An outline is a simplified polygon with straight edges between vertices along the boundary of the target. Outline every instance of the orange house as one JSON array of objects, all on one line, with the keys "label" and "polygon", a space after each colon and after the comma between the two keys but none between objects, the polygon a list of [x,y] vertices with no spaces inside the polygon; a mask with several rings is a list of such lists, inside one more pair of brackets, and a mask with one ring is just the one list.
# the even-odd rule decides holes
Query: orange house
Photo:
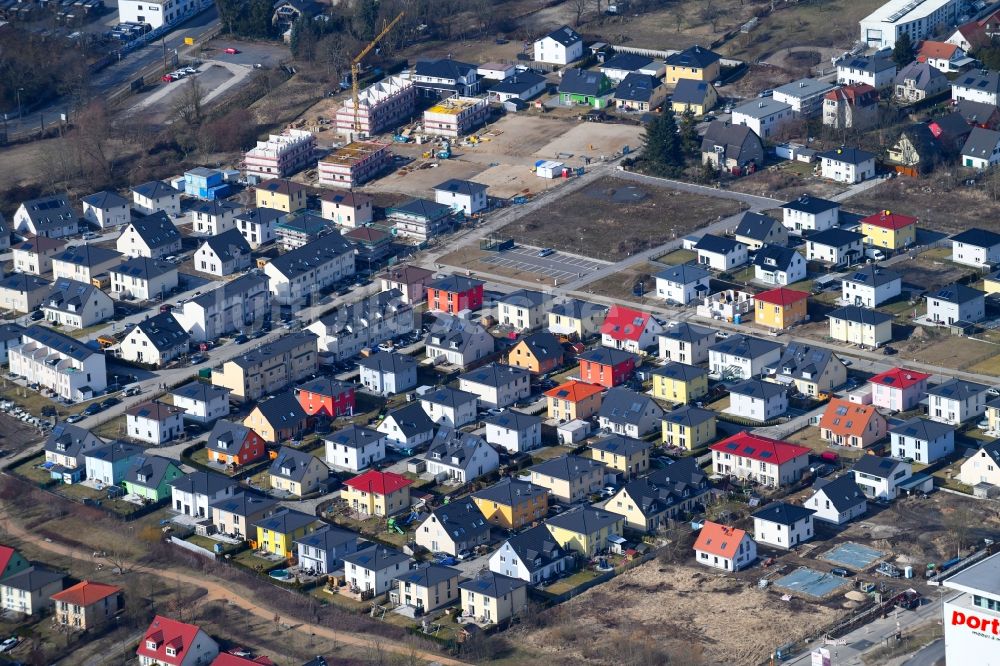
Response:
[{"label": "orange house", "polygon": [[808,293],[783,287],[780,287],[754,295],[755,307],[755,323],[766,328],[781,330],[787,328],[806,319],[807,313]]},{"label": "orange house", "polygon": [[544,374],[562,365],[564,361],[564,351],[561,344],[553,334],[547,331],[541,331],[521,339],[508,353],[508,364],[528,371],[535,374]]},{"label": "orange house", "polygon": [[575,380],[571,380],[546,392],[548,417],[566,421],[589,418],[598,412],[601,406],[604,387]]},{"label": "orange house", "polygon": [[220,419],[213,428],[206,442],[207,458],[211,461],[226,465],[246,465],[264,458],[266,451],[266,444],[263,438],[252,429],[242,424]]},{"label": "orange house", "polygon": [[857,448],[866,448],[878,442],[887,435],[887,419],[879,413],[874,406],[850,402],[846,399],[834,398],[829,403],[819,423],[821,438],[830,443]]}]

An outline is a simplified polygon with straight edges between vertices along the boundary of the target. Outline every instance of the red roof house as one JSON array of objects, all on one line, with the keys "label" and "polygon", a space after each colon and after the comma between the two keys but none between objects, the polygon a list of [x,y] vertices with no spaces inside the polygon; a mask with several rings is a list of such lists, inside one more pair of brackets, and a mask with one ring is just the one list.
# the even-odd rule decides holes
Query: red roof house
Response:
[{"label": "red roof house", "polygon": [[0,545],[0,579],[21,571],[29,567],[29,563],[12,547],[4,545]]},{"label": "red roof house", "polygon": [[157,615],[149,626],[140,642],[136,652],[140,659],[140,664],[162,664],[170,666],[189,666],[210,663],[219,653],[218,644],[197,626],[180,622],[163,616]]},{"label": "red roof house", "polygon": [[239,656],[227,652],[221,653],[211,662],[210,666],[274,666],[274,662],[266,656],[259,656],[253,659]]},{"label": "red roof house", "polygon": [[767,486],[782,486],[798,481],[808,466],[810,449],[806,447],[745,432],[740,432],[710,446],[712,452],[713,470],[715,474],[753,480]]},{"label": "red roof house", "polygon": [[306,414],[310,416],[318,415],[333,418],[346,415],[352,415],[355,407],[355,388],[349,384],[323,377],[313,380],[294,389],[294,395]]},{"label": "red roof house", "polygon": [[924,373],[903,368],[894,368],[874,376],[868,380],[872,387],[872,402],[874,406],[896,411],[905,411],[913,408],[918,405],[927,391],[927,383],[930,375]]},{"label": "red roof house", "polygon": [[382,495],[392,494],[413,483],[410,479],[395,473],[370,470],[346,481],[345,485],[361,491]]},{"label": "red roof house", "polygon": [[696,540],[694,547],[697,562],[706,566],[731,571],[737,571],[753,562],[756,558],[756,542],[743,530],[709,521],[705,521]]},{"label": "red roof house", "polygon": [[55,621],[60,624],[83,630],[92,629],[114,617],[123,605],[120,587],[91,581],[81,581],[81,582],[51,596],[52,601],[55,602]]},{"label": "red roof house", "polygon": [[612,305],[600,329],[603,345],[636,353],[655,344],[657,335],[662,332],[663,328],[650,314],[618,305]]},{"label": "red roof house", "polygon": [[899,230],[911,225],[915,225],[918,221],[918,218],[884,210],[866,217],[861,220],[862,224],[869,224],[879,227],[892,230]]}]

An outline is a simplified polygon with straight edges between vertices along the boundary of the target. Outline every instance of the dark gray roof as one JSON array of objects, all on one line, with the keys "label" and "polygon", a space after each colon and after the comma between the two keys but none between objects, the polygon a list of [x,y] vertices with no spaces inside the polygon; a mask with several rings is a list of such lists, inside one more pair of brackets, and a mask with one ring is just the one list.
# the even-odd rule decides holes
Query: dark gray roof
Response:
[{"label": "dark gray roof", "polygon": [[917,439],[923,441],[933,441],[950,433],[954,433],[955,428],[948,424],[919,417],[914,417],[898,425],[894,426],[889,429],[890,433],[896,434]]},{"label": "dark gray roof", "polygon": [[61,333],[45,326],[35,324],[29,327],[24,331],[22,339],[29,339],[59,352],[73,359],[83,361],[95,354],[103,354],[103,352],[97,351],[87,346],[79,340]]},{"label": "dark gray roof", "polygon": [[286,217],[287,212],[281,211],[275,209],[260,207],[262,208],[251,208],[240,213],[234,218],[237,220],[245,220],[251,223],[267,225],[276,223],[280,218]]},{"label": "dark gray roof", "polygon": [[529,372],[521,368],[495,363],[491,363],[459,376],[459,379],[496,388],[524,379],[529,376]]},{"label": "dark gray roof", "polygon": [[249,244],[237,228],[232,228],[217,235],[209,237],[204,241],[204,245],[208,245],[222,262],[228,262],[240,257],[247,257],[249,263],[249,258],[251,254],[251,249]]},{"label": "dark gray roof", "polygon": [[521,340],[531,351],[534,356],[540,361],[544,361],[550,359],[560,359],[564,356],[564,351],[560,342],[550,331],[539,331],[526,337]]},{"label": "dark gray roof", "polygon": [[295,449],[283,445],[277,452],[277,456],[269,469],[270,475],[295,481],[302,481],[311,466],[318,464],[325,466],[320,460],[308,452]]},{"label": "dark gray roof", "polygon": [[527,72],[519,72],[502,80],[491,88],[491,92],[519,95],[535,87],[540,83],[545,82],[545,77],[535,73],[526,71]]},{"label": "dark gray roof", "polygon": [[781,344],[772,340],[767,340],[740,334],[732,335],[710,347],[710,351],[737,357],[753,359],[759,357],[772,351],[781,348]]},{"label": "dark gray roof", "polygon": [[459,500],[453,501],[432,511],[431,515],[447,532],[456,541],[478,540],[481,536],[489,533],[490,529],[489,525],[471,497],[466,497]]},{"label": "dark gray roof", "polygon": [[682,51],[671,55],[666,58],[666,65],[688,68],[704,68],[720,60],[720,56],[714,52],[699,45],[694,45]]},{"label": "dark gray roof", "polygon": [[28,592],[37,592],[57,581],[62,584],[65,574],[37,565],[33,565],[28,568],[4,578],[0,584],[7,587]]},{"label": "dark gray roof", "polygon": [[852,473],[846,473],[841,476],[829,481],[822,479],[817,481],[813,488],[818,492],[822,491],[835,509],[840,513],[859,505],[867,503],[866,497],[858,486]]},{"label": "dark gray roof", "polygon": [[267,291],[269,278],[261,272],[249,272],[234,279],[217,288],[194,297],[190,300],[206,308],[235,296],[260,291]]},{"label": "dark gray roof", "polygon": [[190,337],[171,312],[162,312],[138,323],[129,332],[137,328],[144,333],[154,347],[159,351],[169,350],[180,345],[185,345],[189,342]]},{"label": "dark gray roof", "polygon": [[815,156],[819,159],[828,159],[849,164],[858,165],[875,158],[874,154],[864,150],[853,148],[842,147],[819,153]]},{"label": "dark gray roof", "polygon": [[603,529],[625,520],[621,515],[587,507],[564,512],[548,519],[546,523],[551,526],[567,530],[575,533],[588,535],[596,533]]},{"label": "dark gray roof", "polygon": [[60,261],[82,266],[91,267],[119,258],[123,255],[117,251],[94,245],[87,244],[80,246],[72,246],[52,257],[53,261]]},{"label": "dark gray roof", "polygon": [[527,582],[518,578],[514,578],[491,572],[486,571],[480,573],[476,578],[459,583],[459,588],[465,590],[492,598],[501,598],[520,588],[527,586]]},{"label": "dark gray roof", "polygon": [[47,290],[51,288],[51,282],[38,276],[24,273],[15,273],[0,280],[0,289],[5,289],[22,293],[31,293],[43,290]]},{"label": "dark gray roof", "polygon": [[781,208],[786,208],[815,215],[831,209],[835,209],[840,207],[840,203],[805,194],[799,197],[782,205]]},{"label": "dark gray roof", "polygon": [[569,299],[551,304],[550,313],[565,316],[576,319],[582,318],[596,312],[606,313],[608,308],[604,306],[576,299]]},{"label": "dark gray roof", "polygon": [[110,300],[104,292],[90,284],[64,278],[59,278],[54,282],[50,291],[44,298],[41,307],[45,309],[50,309],[62,312],[79,313],[98,294],[106,300]]},{"label": "dark gray roof", "polygon": [[786,385],[757,379],[748,379],[731,386],[729,390],[730,394],[736,394],[743,395],[758,399],[768,400],[775,396],[786,394],[788,390]]},{"label": "dark gray roof", "polygon": [[593,449],[628,457],[652,449],[652,444],[644,440],[618,435],[611,435],[611,436],[599,438],[590,442],[589,447]]},{"label": "dark gray roof", "polygon": [[871,56],[860,56],[850,59],[845,59],[837,63],[838,68],[861,70],[868,73],[876,73],[884,71],[887,69],[895,69],[896,65],[891,59],[882,55],[873,55]]},{"label": "dark gray roof", "polygon": [[287,353],[296,348],[311,343],[314,347],[318,336],[308,331],[297,331],[283,336],[272,342],[262,346],[241,356],[235,357],[229,361],[245,368],[263,363],[271,359]]},{"label": "dark gray roof", "polygon": [[92,459],[109,462],[124,461],[128,460],[144,453],[144,449],[139,446],[120,441],[115,441],[103,446],[90,450],[83,455],[87,459]]},{"label": "dark gray roof", "polygon": [[582,40],[582,36],[567,25],[563,25],[563,26],[545,35],[564,46],[570,46]]},{"label": "dark gray roof", "polygon": [[654,91],[662,85],[662,81],[658,78],[651,75],[635,72],[631,72],[619,83],[615,93],[615,99],[642,102],[649,102],[652,98]]},{"label": "dark gray roof", "polygon": [[854,306],[846,306],[827,313],[826,317],[849,321],[866,325],[877,325],[893,320],[892,315],[875,310]]},{"label": "dark gray roof", "polygon": [[565,481],[571,481],[591,472],[595,469],[604,469],[603,463],[589,458],[568,454],[539,463],[531,467],[529,471]]},{"label": "dark gray roof", "polygon": [[901,279],[901,275],[891,270],[882,267],[876,264],[868,264],[857,269],[848,274],[844,279],[845,282],[850,282],[857,283],[872,287],[878,287]]},{"label": "dark gray roof", "polygon": [[1000,439],[996,439],[983,445],[980,450],[986,453],[995,463],[1000,464]]},{"label": "dark gray roof", "polygon": [[541,417],[514,410],[507,410],[498,414],[488,416],[484,421],[489,424],[492,424],[507,429],[522,431],[540,424],[542,421]]},{"label": "dark gray roof", "polygon": [[270,264],[290,280],[330,262],[341,256],[354,252],[353,245],[343,238],[341,234],[334,232],[320,237],[271,260]]},{"label": "dark gray roof", "polygon": [[913,87],[918,90],[926,91],[932,83],[939,81],[945,86],[947,85],[947,78],[943,72],[925,62],[913,61],[898,71],[894,80],[894,86],[898,86],[905,85],[906,81],[913,80]]},{"label": "dark gray roof", "polygon": [[115,192],[106,191],[102,191],[82,197],[82,202],[95,207],[103,209],[107,209],[115,207],[127,206],[129,201]]},{"label": "dark gray roof", "polygon": [[232,496],[223,498],[210,503],[209,507],[218,509],[223,512],[245,517],[264,512],[278,504],[278,500],[251,490],[236,490]]},{"label": "dark gray roof", "polygon": [[677,362],[670,362],[653,370],[651,374],[668,378],[687,382],[709,374],[709,371],[705,368],[700,367]]},{"label": "dark gray roof", "polygon": [[735,160],[741,159],[743,150],[748,142],[755,142],[763,150],[760,138],[748,127],[744,125],[736,125],[717,120],[710,123],[702,140],[701,153],[714,153],[717,147],[723,148],[725,158]]},{"label": "dark gray roof", "polygon": [[373,443],[385,438],[384,434],[375,430],[354,424],[352,424],[327,436],[324,441],[347,446],[353,449],[361,449]]},{"label": "dark gray roof", "polygon": [[416,367],[416,360],[411,356],[405,354],[382,351],[380,351],[375,354],[360,359],[357,364],[361,367],[377,371],[381,373],[400,373]]},{"label": "dark gray roof", "polygon": [[648,395],[638,393],[623,387],[614,387],[609,390],[603,398],[600,409],[599,416],[612,422],[629,425],[636,424],[638,419],[651,404],[660,414],[664,410]]},{"label": "dark gray roof", "polygon": [[[983,248],[991,248],[1000,244],[1000,234],[989,230],[978,228],[970,228],[959,233],[951,237],[952,241]],[[1000,132],[995,132],[999,140],[1000,138]],[[982,128],[975,128],[974,132]],[[991,147],[990,152],[993,152]]]},{"label": "dark gray roof", "polygon": [[180,241],[181,234],[165,212],[160,211],[144,217],[133,219],[130,224],[123,228],[121,235],[126,234],[130,226],[151,249],[164,247]]},{"label": "dark gray roof", "polygon": [[373,544],[367,547],[344,556],[344,561],[361,568],[373,571],[379,571],[400,564],[408,563],[411,559],[401,552],[383,545]]},{"label": "dark gray roof", "polygon": [[356,335],[361,328],[378,327],[378,321],[392,316],[401,311],[411,309],[410,305],[402,302],[402,293],[398,290],[393,289],[368,296],[354,302],[341,304],[320,317],[319,321],[327,328],[327,334],[342,333],[349,335]]},{"label": "dark gray roof", "polygon": [[779,501],[770,504],[752,514],[752,518],[788,526],[792,526],[799,522],[808,518],[817,512],[801,506]]},{"label": "dark gray roof", "polygon": [[558,86],[558,91],[562,93],[593,96],[598,96],[605,94],[611,90],[611,86],[606,76],[600,71],[583,70],[575,68],[565,70]]},{"label": "dark gray roof", "polygon": [[767,240],[769,234],[777,227],[783,227],[781,222],[767,215],[751,211],[743,212],[735,231],[736,236],[748,237],[758,241],[763,241]]},{"label": "dark gray roof", "polygon": [[637,354],[610,347],[600,346],[593,349],[589,350],[578,356],[578,360],[583,360],[603,365],[614,366],[632,360],[637,366],[640,362],[640,358]]},{"label": "dark gray roof", "polygon": [[954,283],[943,287],[932,293],[930,293],[925,297],[953,303],[964,303],[985,297],[984,292],[958,283]]},{"label": "dark gray roof", "polygon": [[303,391],[327,397],[332,397],[336,398],[354,390],[354,385],[325,376],[321,376],[304,382],[295,386],[294,390],[296,397],[300,391]]},{"label": "dark gray roof", "polygon": [[183,414],[184,410],[178,407],[164,403],[159,400],[150,400],[139,404],[127,410],[127,415],[145,419],[163,422],[173,417]]},{"label": "dark gray roof", "polygon": [[284,534],[290,534],[300,529],[305,528],[320,521],[316,516],[292,509],[281,509],[272,515],[260,520],[256,524],[257,527],[277,533]]},{"label": "dark gray roof", "polygon": [[11,340],[15,340],[20,341],[25,330],[24,326],[14,323],[7,323],[3,324],[0,324],[0,342],[5,342]]},{"label": "dark gray roof", "polygon": [[957,379],[951,379],[946,382],[929,387],[927,393],[931,395],[954,400],[964,401],[987,391],[989,387],[985,385],[973,382]]},{"label": "dark gray roof", "polygon": [[726,237],[722,237],[712,234],[705,234],[697,243],[694,247],[695,249],[718,254],[727,254],[736,251],[738,247],[744,245],[737,240]]},{"label": "dark gray roof", "polygon": [[219,419],[213,427],[206,441],[206,448],[211,451],[222,452],[229,454],[236,453],[251,431],[249,427],[237,422],[233,422],[225,419]]},{"label": "dark gray roof", "polygon": [[51,227],[62,227],[68,222],[75,221],[79,218],[70,204],[68,194],[48,196],[22,202],[28,216],[38,231]]},{"label": "dark gray roof", "polygon": [[172,195],[180,195],[182,192],[162,181],[157,180],[144,183],[140,185],[133,187],[132,191],[150,199],[157,199],[161,197]]},{"label": "dark gray roof", "polygon": [[807,237],[806,240],[811,243],[834,247],[842,247],[859,242],[864,238],[863,234],[856,232],[834,227],[820,231]]},{"label": "dark gray roof", "polygon": [[556,540],[545,524],[541,524],[526,530],[509,538],[506,542],[530,572],[534,573],[550,564],[571,556]]},{"label": "dark gray roof", "polygon": [[753,263],[754,267],[760,267],[766,269],[788,270],[792,265],[796,258],[797,252],[793,249],[788,248],[784,246],[772,244],[767,244],[757,250]]},{"label": "dark gray roof", "polygon": [[420,400],[453,408],[472,402],[474,403],[478,398],[477,394],[445,386],[427,392],[420,396]]},{"label": "dark gray roof", "polygon": [[709,337],[714,337],[716,332],[712,329],[684,322],[674,322],[663,331],[660,335],[666,337],[687,342],[694,342]]},{"label": "dark gray roof", "polygon": [[520,289],[505,295],[498,299],[499,303],[508,305],[528,307],[528,308],[542,306],[548,299],[547,295],[541,292],[524,289]]},{"label": "dark gray roof", "polygon": [[998,111],[996,106],[992,104],[967,100],[960,100],[954,105],[955,112],[960,113],[970,125],[988,123],[991,119]]},{"label": "dark gray roof", "polygon": [[174,461],[155,455],[150,456],[141,456],[134,459],[129,466],[124,478],[125,482],[149,488],[155,489],[159,486],[171,466],[180,471]]},{"label": "dark gray roof", "polygon": [[881,478],[890,478],[899,466],[906,465],[904,461],[892,458],[873,455],[863,455],[858,459],[853,468],[853,471],[875,476]]},{"label": "dark gray roof", "polygon": [[952,81],[952,88],[960,87],[993,94],[1000,92],[1000,72],[988,71],[970,71],[960,76]]},{"label": "dark gray roof", "polygon": [[296,543],[310,546],[321,549],[326,552],[357,541],[359,535],[349,530],[339,528],[329,525],[325,525],[302,537],[295,540]]},{"label": "dark gray roof", "polygon": [[227,214],[238,210],[242,210],[243,206],[237,203],[221,199],[215,199],[210,201],[201,201],[197,202],[192,206],[191,210],[197,213],[201,213],[212,216],[218,216]]},{"label": "dark gray roof", "polygon": [[676,409],[665,413],[663,416],[664,421],[690,427],[695,427],[716,418],[716,413],[710,410],[703,409],[692,405],[683,405]]},{"label": "dark gray roof", "polygon": [[818,380],[823,374],[828,365],[836,358],[831,350],[798,342],[790,342],[785,349],[775,369],[778,375],[813,381]]},{"label": "dark gray roof", "polygon": [[75,457],[80,453],[83,446],[87,441],[100,440],[88,430],[79,426],[63,422],[56,425],[45,441],[44,450],[68,457]]},{"label": "dark gray roof", "polygon": [[217,473],[198,470],[173,480],[169,484],[179,491],[194,494],[209,496],[213,496],[229,488],[237,486],[237,482],[227,477]]},{"label": "dark gray roof", "polygon": [[462,573],[460,570],[442,565],[428,564],[408,571],[404,574],[396,578],[396,580],[406,583],[425,588],[433,588],[440,583],[460,577]]},{"label": "dark gray roof", "polygon": [[428,461],[433,461],[459,468],[465,470],[473,461],[475,454],[484,448],[491,448],[482,438],[477,435],[462,432],[449,427],[441,427],[430,444],[428,449],[421,457]]},{"label": "dark gray roof", "polygon": [[837,87],[834,83],[811,78],[803,78],[775,88],[773,92],[776,94],[786,95],[790,97],[802,99],[825,93]]},{"label": "dark gray roof", "polygon": [[513,506],[519,503],[524,498],[532,498],[547,495],[549,489],[509,477],[505,477],[496,483],[484,489],[475,492],[471,495],[478,499],[495,502],[507,506]]},{"label": "dark gray roof", "polygon": [[291,391],[284,391],[264,401],[258,403],[256,407],[261,413],[264,419],[276,429],[295,427],[307,420],[307,415],[302,407]]},{"label": "dark gray roof", "polygon": [[419,198],[415,198],[404,203],[385,210],[388,217],[395,213],[399,213],[404,215],[421,217],[430,221],[441,219],[449,216],[453,213],[453,209],[449,206],[445,204],[441,204],[425,199]]},{"label": "dark gray roof", "polygon": [[464,78],[470,74],[476,75],[477,67],[469,64],[454,60],[450,58],[445,58],[434,60],[425,60],[417,61],[414,67],[414,73],[419,76],[431,77],[439,79],[456,80]]},{"label": "dark gray roof", "polygon": [[601,67],[603,69],[615,69],[629,71],[635,71],[643,68],[653,63],[653,59],[649,57],[637,54],[627,53],[619,53],[604,62]]},{"label": "dark gray roof", "polygon": [[711,274],[708,270],[697,264],[690,263],[672,266],[659,272],[653,276],[657,279],[661,279],[672,283],[684,285],[700,281],[708,278]]},{"label": "dark gray roof", "polygon": [[455,274],[452,274],[447,276],[436,279],[426,285],[427,289],[435,289],[450,292],[465,292],[485,284],[483,281],[468,277]]},{"label": "dark gray roof", "polygon": [[133,278],[139,278],[143,280],[148,280],[153,279],[162,275],[177,271],[176,265],[148,257],[136,257],[125,261],[110,270],[110,272]]},{"label": "dark gray roof", "polygon": [[207,403],[219,398],[228,397],[230,389],[225,388],[208,383],[195,380],[171,391],[172,395]]},{"label": "dark gray roof", "polygon": [[682,78],[678,80],[671,97],[671,101],[677,103],[700,105],[704,103],[710,87],[710,82],[693,79]]},{"label": "dark gray roof", "polygon": [[453,178],[439,184],[433,188],[436,191],[440,191],[456,193],[466,195],[472,195],[486,191],[487,186],[482,184],[467,180],[462,180]]},{"label": "dark gray roof", "polygon": [[408,438],[421,433],[432,432],[435,428],[435,424],[430,418],[418,402],[412,402],[388,413],[386,418],[392,418],[395,423],[404,436]]}]

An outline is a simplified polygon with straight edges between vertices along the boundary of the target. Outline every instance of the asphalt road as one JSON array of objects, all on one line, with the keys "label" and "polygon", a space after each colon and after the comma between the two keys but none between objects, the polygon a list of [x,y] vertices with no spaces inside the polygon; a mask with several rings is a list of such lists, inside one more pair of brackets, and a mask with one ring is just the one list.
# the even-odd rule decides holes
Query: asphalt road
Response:
[{"label": "asphalt road", "polygon": [[911,658],[904,662],[903,666],[940,666],[944,664],[945,654],[945,645],[943,639],[939,639],[926,646],[915,654]]}]

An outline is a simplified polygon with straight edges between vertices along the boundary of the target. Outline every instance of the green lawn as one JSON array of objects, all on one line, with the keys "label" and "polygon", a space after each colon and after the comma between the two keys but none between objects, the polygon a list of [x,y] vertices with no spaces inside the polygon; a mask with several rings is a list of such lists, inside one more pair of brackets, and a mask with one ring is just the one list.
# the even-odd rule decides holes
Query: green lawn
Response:
[{"label": "green lawn", "polygon": [[46,470],[39,467],[45,460],[45,455],[43,453],[29,459],[20,465],[13,469],[13,471],[36,484],[43,485],[47,483],[51,480],[50,473]]},{"label": "green lawn", "polygon": [[100,437],[107,439],[114,439],[124,437],[126,433],[126,415],[122,414],[93,428],[92,432]]},{"label": "green lawn", "polygon": [[691,262],[697,260],[697,254],[695,251],[682,249],[677,249],[655,259],[655,261],[672,266]]},{"label": "green lawn", "polygon": [[555,596],[560,595],[574,589],[583,584],[587,583],[600,575],[590,570],[581,570],[565,578],[559,580],[546,588],[545,592]]},{"label": "green lawn", "polygon": [[531,452],[532,463],[537,464],[569,453],[570,449],[561,445],[556,445],[554,446],[544,447]]},{"label": "green lawn", "polygon": [[286,563],[283,561],[273,561],[262,558],[255,555],[253,550],[248,549],[240,552],[232,556],[232,560],[241,564],[252,570],[267,571],[277,568]]},{"label": "green lawn", "polygon": [[206,537],[197,534],[193,534],[188,537],[185,540],[211,552],[215,552],[216,545],[221,544],[223,553],[230,553],[238,549],[239,545],[235,544],[231,544]]}]

